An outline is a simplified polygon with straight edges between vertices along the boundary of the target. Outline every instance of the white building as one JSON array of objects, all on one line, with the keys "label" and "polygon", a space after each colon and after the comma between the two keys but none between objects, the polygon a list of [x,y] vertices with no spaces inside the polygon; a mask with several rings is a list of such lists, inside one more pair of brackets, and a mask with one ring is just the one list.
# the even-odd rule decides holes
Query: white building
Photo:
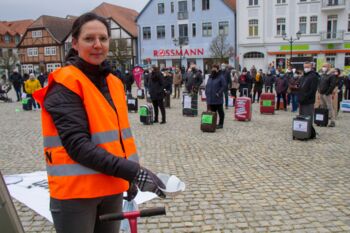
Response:
[{"label": "white building", "polygon": [[[300,40],[296,40],[292,43],[293,65],[298,66],[298,61],[312,60],[318,62],[318,66],[326,61],[342,69],[350,65],[350,0],[237,0],[237,28],[238,54],[241,67],[251,68],[252,64],[258,68],[267,69],[269,63],[274,63],[276,67],[280,65],[285,66],[289,61],[291,49],[290,39],[297,38],[296,33],[300,31],[301,35]],[[286,35],[286,40],[282,40],[284,32]]]},{"label": "white building", "polygon": [[[181,66],[186,67],[191,63],[196,63],[199,69],[207,70],[209,65],[213,63],[212,54],[209,50],[210,45],[213,39],[218,35],[225,35],[228,43],[234,48],[235,44],[235,0],[175,0],[171,1],[157,0],[150,0],[138,16],[137,21],[139,33],[138,48],[139,64],[153,64],[162,67]],[[174,43],[175,38],[179,43]]]}]

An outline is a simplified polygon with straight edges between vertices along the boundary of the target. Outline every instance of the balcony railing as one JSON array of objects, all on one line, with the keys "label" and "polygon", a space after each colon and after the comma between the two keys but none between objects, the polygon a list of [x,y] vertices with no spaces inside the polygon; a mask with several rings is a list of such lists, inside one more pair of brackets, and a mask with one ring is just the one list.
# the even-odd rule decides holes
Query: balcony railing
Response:
[{"label": "balcony railing", "polygon": [[179,39],[179,44],[184,45],[188,45],[189,41],[189,40],[188,36],[180,36]]},{"label": "balcony railing", "polygon": [[178,12],[178,20],[184,20],[188,19],[188,12],[186,11],[182,12]]},{"label": "balcony railing", "polygon": [[323,10],[327,10],[330,9],[328,10],[341,9],[345,9],[345,0],[322,0],[322,8]]},{"label": "balcony railing", "polygon": [[344,31],[337,31],[335,32],[322,32],[320,33],[321,37],[321,42],[333,42],[331,43],[338,42],[342,42],[344,39]]}]

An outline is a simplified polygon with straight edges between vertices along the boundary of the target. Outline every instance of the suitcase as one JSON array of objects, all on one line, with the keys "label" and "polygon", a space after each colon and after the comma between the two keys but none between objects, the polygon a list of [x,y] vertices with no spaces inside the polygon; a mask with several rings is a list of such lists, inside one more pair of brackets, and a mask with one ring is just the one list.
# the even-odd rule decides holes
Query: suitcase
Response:
[{"label": "suitcase", "polygon": [[127,95],[127,101],[128,111],[131,112],[131,111],[136,112],[138,111],[138,100],[137,98],[133,98],[131,95]]},{"label": "suitcase", "polygon": [[201,101],[205,102],[206,100],[206,98],[205,89],[201,89]]},{"label": "suitcase", "polygon": [[140,99],[144,99],[145,97],[144,89],[138,89],[137,92],[137,98]]},{"label": "suitcase", "polygon": [[306,116],[300,115],[293,118],[292,131],[293,129],[293,141],[294,139],[305,140],[310,139],[312,135],[312,123],[311,118],[310,116]]},{"label": "suitcase", "polygon": [[239,121],[250,121],[252,116],[252,107],[251,98],[247,97],[248,93],[248,89],[246,87],[243,91],[244,94],[246,91],[246,96],[242,97],[238,97],[235,102],[235,109],[234,113],[235,115],[235,119]]},{"label": "suitcase", "polygon": [[329,117],[329,110],[324,108],[316,108],[314,114],[314,122],[317,126],[321,126],[326,127],[328,125]]},{"label": "suitcase", "polygon": [[165,95],[165,96],[163,100],[164,102],[164,107],[166,108],[170,108],[170,94],[168,93],[166,94]]},{"label": "suitcase", "polygon": [[206,111],[207,112],[203,112],[201,116],[201,125],[200,127],[201,131],[206,132],[215,132],[216,130],[217,114],[216,112]]},{"label": "suitcase", "polygon": [[342,102],[341,100],[340,106],[340,110],[343,112],[350,112],[350,100],[343,100]]},{"label": "suitcase", "polygon": [[32,99],[29,97],[22,99],[22,106],[23,110],[28,111],[32,110]]},{"label": "suitcase", "polygon": [[198,95],[191,96],[191,95],[186,92],[184,92],[183,95],[182,103],[183,109],[183,115],[186,116],[191,116],[193,117],[198,115]]},{"label": "suitcase", "polygon": [[263,114],[274,114],[275,112],[275,94],[273,93],[262,93],[260,98],[260,113]]},{"label": "suitcase", "polygon": [[140,106],[139,111],[140,118],[140,122],[144,124],[145,125],[149,125],[153,124],[153,106],[151,104],[148,104]]},{"label": "suitcase", "polygon": [[228,107],[234,107],[235,99],[235,97],[233,96],[229,96],[228,99]]}]

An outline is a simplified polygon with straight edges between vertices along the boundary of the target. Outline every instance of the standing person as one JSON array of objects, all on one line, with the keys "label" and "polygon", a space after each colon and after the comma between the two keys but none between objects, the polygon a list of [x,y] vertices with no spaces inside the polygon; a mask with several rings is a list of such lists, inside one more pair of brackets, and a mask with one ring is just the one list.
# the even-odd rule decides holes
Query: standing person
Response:
[{"label": "standing person", "polygon": [[296,112],[298,109],[298,101],[297,94],[299,83],[300,73],[297,71],[293,71],[292,74],[293,75],[289,77],[288,82],[288,87],[289,95],[292,106],[291,112]]},{"label": "standing person", "polygon": [[41,74],[38,76],[38,79],[40,83],[41,87],[45,87],[44,86],[46,79],[46,75],[42,74],[44,73],[39,73]]},{"label": "standing person", "polygon": [[267,72],[267,74],[264,80],[265,92],[268,92],[273,93],[274,85],[275,81],[275,77],[269,69]]},{"label": "standing person", "polygon": [[287,98],[288,81],[284,74],[280,73],[277,78],[276,82],[276,86],[277,100],[276,110],[279,110],[280,108],[280,100],[282,97],[283,101],[283,106],[285,111],[287,111]]},{"label": "standing person", "polygon": [[343,94],[344,94],[343,90],[344,82],[344,78],[345,77],[341,76],[341,72],[339,68],[336,68],[335,71],[334,75],[337,77],[338,81],[337,80],[338,86],[338,99],[337,108],[337,112],[339,112],[340,108],[340,104],[343,99]]},{"label": "standing person", "polygon": [[192,64],[191,69],[191,71],[188,77],[186,85],[186,90],[193,96],[199,95],[198,94],[199,88],[202,83],[203,79],[203,77],[200,71],[197,69],[195,64]]},{"label": "standing person", "polygon": [[236,100],[237,96],[237,90],[238,90],[240,85],[239,82],[239,72],[233,69],[231,72],[231,80],[232,78],[231,84],[232,82],[230,93],[231,91],[231,96],[233,96]]},{"label": "standing person", "polygon": [[33,109],[35,110],[40,109],[40,105],[36,103],[36,102],[32,95],[33,95],[34,92],[42,88],[39,81],[32,72],[29,74],[29,78],[26,82],[25,80],[25,90],[27,94],[27,97],[31,99],[31,102],[34,108]]},{"label": "standing person", "polygon": [[11,74],[9,79],[11,82],[15,90],[17,99],[17,102],[21,101],[22,97],[22,93],[21,89],[22,85],[24,82],[22,76],[19,74],[17,69],[14,69],[12,74]]},{"label": "standing person", "polygon": [[332,98],[332,94],[334,90],[337,86],[337,81],[338,77],[334,75],[335,71],[336,70],[331,70],[331,66],[329,63],[325,63],[322,68],[321,78],[319,84],[318,90],[320,94],[320,105],[321,107],[325,107],[328,109],[330,122],[329,127],[335,127],[335,113],[333,107]]},{"label": "standing person", "polygon": [[180,98],[180,89],[182,81],[182,75],[179,68],[176,68],[173,81],[174,85],[174,94],[173,98],[175,99],[176,98]]},{"label": "standing person", "polygon": [[145,91],[146,96],[147,96],[149,89],[149,83],[150,77],[150,73],[148,69],[146,69],[143,74],[143,78]]},{"label": "standing person", "polygon": [[227,88],[227,84],[225,78],[225,71],[221,70],[220,72],[219,69],[219,65],[214,64],[212,67],[211,75],[209,77],[205,90],[206,95],[207,99],[206,99],[208,110],[212,111],[213,112],[218,112],[219,116],[219,123],[216,128],[219,129],[223,128],[225,113],[224,115],[223,104],[223,94],[226,88]]},{"label": "standing person", "polygon": [[224,91],[225,104],[225,108],[228,109],[228,97],[229,99],[228,91],[232,84],[231,77],[231,75],[229,67],[224,63],[222,63],[221,66],[221,72],[224,76],[227,86],[225,90]]},{"label": "standing person", "polygon": [[132,86],[134,82],[135,81],[133,76],[132,73],[129,72],[129,70],[126,70],[125,73],[125,82],[126,90],[127,94],[132,94]]},{"label": "standing person", "polygon": [[344,77],[344,81],[345,91],[344,99],[349,100],[350,98],[350,73],[349,75]]},{"label": "standing person", "polygon": [[26,93],[25,88],[25,83],[29,78],[29,74],[28,73],[24,73],[22,81],[23,88],[23,92]]},{"label": "standing person", "polygon": [[243,91],[244,89],[248,89],[248,93],[246,94],[249,94],[249,83],[248,85],[249,80],[247,79],[249,79],[248,74],[246,67],[244,67],[240,76],[239,77],[239,85],[240,97],[244,96],[243,95]]},{"label": "standing person", "polygon": [[263,72],[261,68],[257,74],[256,74],[254,87],[253,94],[253,101],[252,101],[254,104],[256,97],[256,93],[257,95],[257,100],[258,104],[259,102],[263,87]]},{"label": "standing person", "polygon": [[94,233],[119,233],[119,222],[101,223],[98,216],[105,214],[122,211],[123,192],[128,191],[127,199],[131,200],[137,195],[137,188],[143,191],[151,191],[164,198],[163,192],[158,188],[165,188],[164,184],[153,173],[139,165],[136,146],[130,128],[124,90],[121,81],[110,73],[106,60],[109,49],[110,33],[109,25],[105,19],[92,13],[86,13],[76,19],[72,29],[72,48],[66,57],[66,66],[51,73],[48,86],[36,92],[34,97],[43,105],[42,118],[44,149],[50,194],[50,208],[57,233],[87,232]]},{"label": "standing person", "polygon": [[162,118],[161,124],[167,123],[166,122],[166,114],[163,100],[165,96],[165,89],[164,78],[158,67],[153,67],[151,75],[149,82],[149,90],[150,98],[151,98],[154,110],[154,123],[159,123],[158,118],[159,112],[158,108],[159,108],[161,112]]},{"label": "standing person", "polygon": [[[316,97],[316,93],[318,85],[318,76],[315,71],[312,71],[312,66],[310,62],[305,62],[303,66],[304,66],[304,73],[302,77],[300,79],[298,91],[298,101],[300,105],[299,114],[301,115],[305,115],[310,117],[312,123],[310,124],[313,124],[314,106]],[[316,132],[313,126],[313,125],[312,126],[312,130],[311,139],[316,138]]]}]

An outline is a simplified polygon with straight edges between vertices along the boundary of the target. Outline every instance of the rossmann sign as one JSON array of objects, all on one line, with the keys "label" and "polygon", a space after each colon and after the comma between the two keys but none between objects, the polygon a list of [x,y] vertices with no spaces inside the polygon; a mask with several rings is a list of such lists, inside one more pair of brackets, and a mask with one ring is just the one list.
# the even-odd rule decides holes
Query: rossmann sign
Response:
[{"label": "rossmann sign", "polygon": [[174,49],[165,49],[153,50],[153,56],[156,57],[162,57],[181,56],[188,56],[186,57],[195,56],[204,56],[204,48],[198,48],[196,49],[184,49],[180,50]]}]

